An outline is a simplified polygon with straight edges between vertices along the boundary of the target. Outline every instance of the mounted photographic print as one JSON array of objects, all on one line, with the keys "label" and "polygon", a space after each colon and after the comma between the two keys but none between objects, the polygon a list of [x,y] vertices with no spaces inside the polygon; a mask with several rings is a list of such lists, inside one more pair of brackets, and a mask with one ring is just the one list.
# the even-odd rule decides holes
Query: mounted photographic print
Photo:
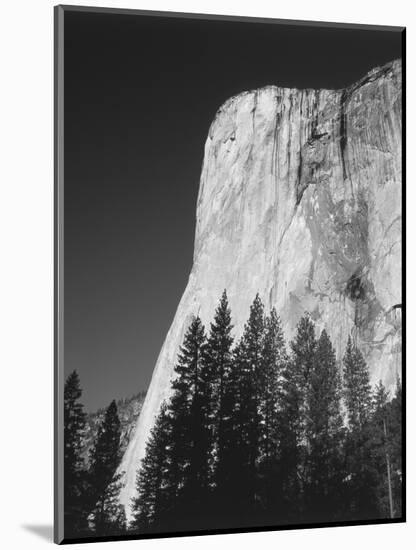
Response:
[{"label": "mounted photographic print", "polygon": [[55,195],[56,203],[55,306],[55,542],[65,543],[405,521],[404,404],[405,373],[402,358],[402,306],[403,302],[402,213],[404,203],[402,129],[404,28],[59,6],[55,8]]}]

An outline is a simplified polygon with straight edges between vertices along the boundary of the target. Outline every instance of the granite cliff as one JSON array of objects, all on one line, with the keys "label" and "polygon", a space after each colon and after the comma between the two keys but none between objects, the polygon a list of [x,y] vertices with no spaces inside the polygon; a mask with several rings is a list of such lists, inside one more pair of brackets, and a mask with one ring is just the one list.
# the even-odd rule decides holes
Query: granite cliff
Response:
[{"label": "granite cliff", "polygon": [[390,389],[400,373],[401,356],[401,61],[394,61],[367,74],[362,80],[343,90],[299,90],[270,86],[231,97],[218,111],[209,129],[199,189],[193,266],[188,283],[159,356],[135,433],[129,444],[120,468],[127,473],[121,499],[129,516],[130,499],[134,495],[136,470],[144,453],[146,441],[161,402],[167,395],[178,348],[191,317],[198,313],[206,325],[210,321],[223,288],[227,289],[237,338],[241,332],[254,296],[258,291],[267,309],[275,306],[282,320],[287,338],[291,337],[299,318],[305,310],[310,312],[319,330],[326,327],[340,358],[349,334],[353,335],[367,360],[373,383],[382,380]]}]

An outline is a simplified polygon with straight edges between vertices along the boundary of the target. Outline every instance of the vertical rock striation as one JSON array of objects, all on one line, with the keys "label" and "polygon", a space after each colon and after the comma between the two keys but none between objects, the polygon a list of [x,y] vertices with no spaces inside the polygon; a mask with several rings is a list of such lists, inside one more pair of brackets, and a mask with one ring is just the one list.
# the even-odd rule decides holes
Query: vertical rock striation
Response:
[{"label": "vertical rock striation", "polygon": [[281,317],[287,338],[292,337],[297,322],[306,309],[310,312],[319,329],[326,328],[340,358],[350,333],[355,338],[369,365],[373,383],[381,379],[389,389],[393,386],[401,364],[401,63],[396,61],[375,70],[345,90],[298,90],[270,86],[231,97],[219,110],[210,128],[206,144],[198,198],[194,260],[188,283],[159,356],[135,434],[125,454],[121,467],[126,473],[126,483],[120,498],[130,516],[130,498],[135,495],[135,476],[148,436],[161,402],[167,396],[178,348],[191,317],[198,313],[206,324],[210,321],[223,288],[227,289],[237,338],[241,333],[253,298],[258,291],[267,309],[275,306]]}]

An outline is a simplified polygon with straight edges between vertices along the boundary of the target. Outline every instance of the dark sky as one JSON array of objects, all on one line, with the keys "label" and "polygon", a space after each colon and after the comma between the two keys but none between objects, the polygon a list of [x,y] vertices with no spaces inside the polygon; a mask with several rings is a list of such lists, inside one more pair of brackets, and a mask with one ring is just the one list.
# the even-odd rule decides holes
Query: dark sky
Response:
[{"label": "dark sky", "polygon": [[272,84],[291,87],[338,88],[352,83],[372,68],[401,56],[401,36],[399,32],[348,30],[256,23],[226,22],[73,11],[65,13],[65,245],[65,373],[78,369],[84,393],[83,398],[88,409],[105,406],[114,398],[124,397],[147,388],[160,349],[187,281],[192,262],[196,201],[205,140],[210,123],[219,106],[229,97],[242,91]]}]

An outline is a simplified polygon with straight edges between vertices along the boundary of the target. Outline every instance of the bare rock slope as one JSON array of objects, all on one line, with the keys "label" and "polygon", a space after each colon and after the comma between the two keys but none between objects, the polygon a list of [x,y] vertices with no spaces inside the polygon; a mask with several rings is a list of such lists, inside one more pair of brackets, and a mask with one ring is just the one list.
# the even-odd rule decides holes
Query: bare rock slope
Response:
[{"label": "bare rock slope", "polygon": [[375,69],[359,82],[343,90],[298,90],[270,86],[231,97],[219,110],[210,128],[206,144],[198,198],[194,260],[188,283],[159,356],[134,437],[130,442],[121,465],[126,474],[121,500],[129,517],[131,497],[135,495],[135,476],[148,436],[161,402],[167,395],[178,348],[191,317],[199,312],[204,323],[209,323],[223,289],[227,289],[237,338],[241,333],[255,295],[258,291],[267,309],[275,306],[281,317],[287,338],[291,337],[299,318],[306,309],[312,314],[318,329],[327,328],[340,358],[349,334],[353,334],[369,365],[373,383],[381,379],[389,388],[393,385],[401,363],[401,61],[395,61],[383,67]]}]

